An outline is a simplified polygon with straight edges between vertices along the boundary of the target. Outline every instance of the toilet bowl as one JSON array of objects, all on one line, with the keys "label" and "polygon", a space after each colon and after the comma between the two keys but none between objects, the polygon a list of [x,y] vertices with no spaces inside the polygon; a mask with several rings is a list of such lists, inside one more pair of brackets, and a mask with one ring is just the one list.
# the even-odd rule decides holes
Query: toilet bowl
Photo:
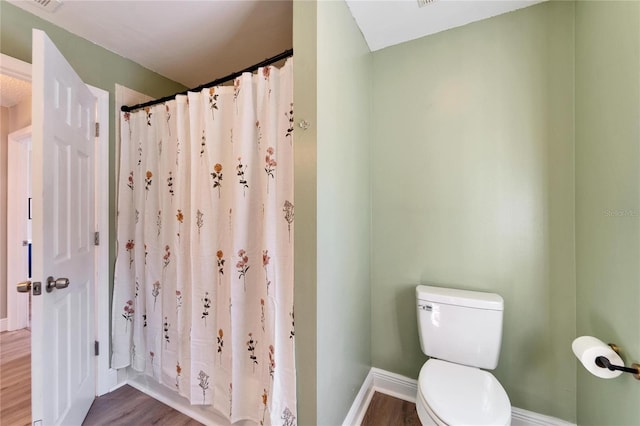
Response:
[{"label": "toilet bowl", "polygon": [[416,407],[420,420],[424,426],[432,426],[479,425],[503,426],[510,425],[511,415],[511,407],[509,399],[503,387],[491,373],[474,367],[470,367],[435,359],[431,359],[423,365],[419,375]]},{"label": "toilet bowl", "polygon": [[488,370],[494,370],[498,364],[501,342],[504,301],[498,294],[421,285],[416,287],[418,325],[421,348],[430,358],[422,367],[419,375],[416,408],[420,420],[424,426],[445,426],[480,425],[503,426],[511,424],[511,405],[504,388]]}]

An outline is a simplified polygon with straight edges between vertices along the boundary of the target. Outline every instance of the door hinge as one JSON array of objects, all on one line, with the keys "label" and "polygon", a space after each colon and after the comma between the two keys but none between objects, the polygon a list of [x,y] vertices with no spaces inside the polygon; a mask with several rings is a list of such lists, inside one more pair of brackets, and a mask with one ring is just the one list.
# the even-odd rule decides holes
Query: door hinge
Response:
[{"label": "door hinge", "polygon": [[100,235],[98,231],[94,233],[94,244],[95,246],[99,246],[100,244]]},{"label": "door hinge", "polygon": [[100,124],[99,122],[95,122],[95,137],[99,137],[100,135]]},{"label": "door hinge", "polygon": [[95,356],[99,356],[99,341],[95,341],[94,344],[94,350]]}]

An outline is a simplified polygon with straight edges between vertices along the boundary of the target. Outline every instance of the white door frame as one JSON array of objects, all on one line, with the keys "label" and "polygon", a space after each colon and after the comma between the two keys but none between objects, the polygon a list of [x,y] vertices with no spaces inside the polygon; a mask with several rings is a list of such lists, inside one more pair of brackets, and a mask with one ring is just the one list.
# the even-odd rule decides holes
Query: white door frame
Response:
[{"label": "white door frame", "polygon": [[[0,58],[0,73],[8,76],[31,82],[31,65],[27,63],[2,54]],[[7,304],[7,320],[0,320],[2,326],[0,330],[8,329],[9,317],[12,316],[12,311],[13,294],[10,293],[16,291],[16,283],[6,282],[7,289],[7,296],[5,300]],[[6,218],[6,210],[1,212],[0,213],[0,218]],[[6,276],[1,278],[6,281],[7,277]],[[5,223],[4,220],[0,220],[0,223]],[[8,237],[5,232],[5,241]]]},{"label": "white door frame", "polygon": [[6,255],[7,259],[7,330],[12,331],[29,327],[29,293],[19,294],[15,288],[16,283],[29,279],[27,268],[28,258],[26,245],[22,250],[14,250],[24,241],[30,240],[27,221],[29,207],[25,195],[29,189],[31,138],[31,125],[8,134],[7,159],[7,231],[6,235],[7,245]]},{"label": "white door frame", "polygon": [[[104,90],[87,85],[97,99],[97,120],[100,124],[100,130],[99,135],[96,139],[95,160],[96,204],[96,216],[95,221],[97,229],[100,233],[100,245],[95,249],[96,261],[95,293],[96,331],[96,338],[100,343],[100,350],[96,364],[96,395],[103,395],[113,389],[116,385],[117,371],[109,368],[110,317],[109,298],[109,186],[109,93]],[[31,82],[31,64],[6,55],[0,54],[0,73]],[[15,283],[7,283],[7,292],[15,291]]]},{"label": "white door frame", "polygon": [[96,338],[100,345],[99,355],[96,362],[97,366],[96,395],[100,396],[109,392],[117,385],[117,370],[110,368],[110,309],[109,302],[110,298],[109,267],[109,92],[87,85],[97,100],[97,113],[96,122],[100,124],[99,135],[96,139],[95,154],[95,180],[96,184],[95,193],[96,198],[95,221],[96,228],[99,233],[99,245],[95,248],[96,278],[95,298],[96,316],[95,322],[96,328]]}]

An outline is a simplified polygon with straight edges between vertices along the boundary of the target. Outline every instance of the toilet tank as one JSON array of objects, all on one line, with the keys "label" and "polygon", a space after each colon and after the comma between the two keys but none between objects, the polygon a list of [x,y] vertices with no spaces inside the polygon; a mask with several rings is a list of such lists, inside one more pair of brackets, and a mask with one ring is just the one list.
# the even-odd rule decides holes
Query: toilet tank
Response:
[{"label": "toilet tank", "polygon": [[504,301],[501,296],[497,294],[421,285],[416,287],[418,327],[422,351],[428,356],[460,364],[494,370],[498,363],[501,344]]}]

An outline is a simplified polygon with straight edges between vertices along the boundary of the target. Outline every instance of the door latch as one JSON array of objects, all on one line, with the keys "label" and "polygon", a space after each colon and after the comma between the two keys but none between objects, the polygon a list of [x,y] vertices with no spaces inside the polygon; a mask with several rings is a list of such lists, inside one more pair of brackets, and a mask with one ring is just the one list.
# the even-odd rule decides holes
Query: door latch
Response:
[{"label": "door latch", "polygon": [[31,281],[25,281],[17,284],[17,291],[21,293],[26,293],[30,292],[32,285]]},{"label": "door latch", "polygon": [[17,284],[17,291],[21,293],[28,293],[32,290],[33,290],[33,294],[34,296],[41,295],[41,282],[37,282],[25,281]]}]

